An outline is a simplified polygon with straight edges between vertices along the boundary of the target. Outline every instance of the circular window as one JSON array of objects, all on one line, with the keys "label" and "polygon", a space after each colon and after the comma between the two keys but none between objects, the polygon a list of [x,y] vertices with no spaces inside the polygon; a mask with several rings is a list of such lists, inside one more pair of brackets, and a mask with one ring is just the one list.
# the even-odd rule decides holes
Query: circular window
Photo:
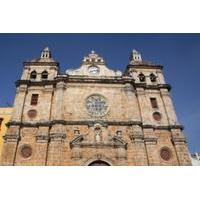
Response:
[{"label": "circular window", "polygon": [[28,145],[24,145],[21,149],[21,154],[23,158],[29,158],[32,154],[32,148]]},{"label": "circular window", "polygon": [[170,159],[172,156],[171,150],[167,147],[163,147],[160,151],[160,155],[162,159],[166,161],[170,160]]},{"label": "circular window", "polygon": [[155,112],[154,114],[153,112],[153,116],[154,120],[159,121],[161,120],[161,114],[159,112]]},{"label": "circular window", "polygon": [[35,110],[29,110],[28,113],[29,118],[35,118],[37,115],[37,111]]},{"label": "circular window", "polygon": [[91,95],[93,96],[89,96],[86,100],[86,106],[88,113],[92,115],[93,116],[99,117],[104,115],[106,114],[108,110],[108,106],[106,100],[103,96],[99,95]]}]

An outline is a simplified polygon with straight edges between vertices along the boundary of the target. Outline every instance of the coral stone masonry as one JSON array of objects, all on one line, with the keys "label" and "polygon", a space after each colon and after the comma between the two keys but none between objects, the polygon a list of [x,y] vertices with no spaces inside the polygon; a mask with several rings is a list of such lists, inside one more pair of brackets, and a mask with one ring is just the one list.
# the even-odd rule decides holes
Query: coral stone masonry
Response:
[{"label": "coral stone masonry", "polygon": [[41,165],[60,166],[64,165],[69,166],[129,166],[168,165],[191,165],[191,162],[187,146],[186,139],[183,134],[183,126],[178,123],[176,115],[170,95],[170,85],[165,83],[161,65],[157,65],[143,60],[141,54],[134,50],[131,52],[129,64],[124,68],[124,72],[109,69],[104,59],[93,51],[83,58],[82,62],[79,68],[75,69],[69,69],[63,74],[60,72],[59,63],[53,59],[49,48],[45,48],[42,52],[40,58],[24,62],[24,67],[21,79],[16,82],[16,95],[14,105],[14,109],[11,120],[8,124],[8,130],[4,137],[1,165]]}]

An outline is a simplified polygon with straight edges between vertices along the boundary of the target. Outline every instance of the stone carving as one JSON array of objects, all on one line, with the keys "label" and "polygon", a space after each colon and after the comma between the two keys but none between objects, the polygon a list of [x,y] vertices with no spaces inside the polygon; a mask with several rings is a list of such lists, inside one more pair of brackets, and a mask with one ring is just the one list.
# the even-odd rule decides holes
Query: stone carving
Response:
[{"label": "stone carving", "polygon": [[50,140],[51,142],[56,141],[62,141],[66,138],[66,134],[60,133],[51,133],[50,136]]},{"label": "stone carving", "polygon": [[16,135],[12,134],[5,134],[7,135],[3,136],[4,140],[4,142],[16,142],[20,141],[21,137],[20,136],[15,134]]},{"label": "stone carving", "polygon": [[100,127],[96,127],[94,133],[95,131],[95,142],[100,143],[102,140],[102,131]]},{"label": "stone carving", "polygon": [[49,142],[49,136],[47,135],[37,135],[36,138],[37,143],[44,143]]},{"label": "stone carving", "polygon": [[111,133],[107,139],[108,140],[103,141],[102,136],[102,130],[99,124],[96,124],[94,128],[94,141],[91,141],[87,139],[88,134],[84,135],[81,134],[77,136],[70,142],[70,146],[71,148],[80,147],[80,148],[84,147],[97,148],[95,147],[108,148],[122,148],[127,149],[127,142],[123,140],[122,133],[123,132],[119,131],[113,136],[112,137]]}]

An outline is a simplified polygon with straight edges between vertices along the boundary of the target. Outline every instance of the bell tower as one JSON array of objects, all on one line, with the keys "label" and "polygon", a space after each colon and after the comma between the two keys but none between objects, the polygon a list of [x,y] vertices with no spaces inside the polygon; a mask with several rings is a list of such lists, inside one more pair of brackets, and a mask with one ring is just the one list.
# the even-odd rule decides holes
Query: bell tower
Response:
[{"label": "bell tower", "polygon": [[50,49],[47,47],[42,50],[41,55],[39,58],[33,59],[29,61],[24,62],[24,70],[22,75],[21,80],[40,81],[48,80],[52,80],[56,77],[59,72],[59,63],[55,61],[52,57],[52,55]]}]

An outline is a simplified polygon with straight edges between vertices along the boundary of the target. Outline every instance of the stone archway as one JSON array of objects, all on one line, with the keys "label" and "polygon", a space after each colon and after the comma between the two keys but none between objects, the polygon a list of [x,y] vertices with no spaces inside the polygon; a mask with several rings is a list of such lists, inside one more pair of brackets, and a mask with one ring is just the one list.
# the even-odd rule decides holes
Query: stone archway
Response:
[{"label": "stone archway", "polygon": [[110,166],[110,164],[104,161],[100,160],[96,160],[92,162],[87,166]]}]

